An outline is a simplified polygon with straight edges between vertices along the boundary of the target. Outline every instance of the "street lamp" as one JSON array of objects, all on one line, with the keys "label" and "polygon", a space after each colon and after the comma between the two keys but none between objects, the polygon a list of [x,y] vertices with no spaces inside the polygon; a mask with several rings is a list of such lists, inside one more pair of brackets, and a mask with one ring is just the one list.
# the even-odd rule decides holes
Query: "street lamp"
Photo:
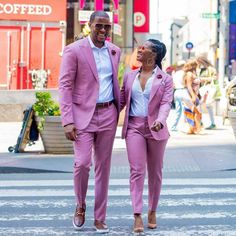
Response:
[{"label": "street lamp", "polygon": [[170,63],[172,66],[173,60],[173,40],[174,42],[173,34],[173,30],[174,26],[179,27],[177,28],[182,28],[182,25],[178,24],[174,22],[171,24],[170,31],[171,29],[171,41],[170,56]]}]

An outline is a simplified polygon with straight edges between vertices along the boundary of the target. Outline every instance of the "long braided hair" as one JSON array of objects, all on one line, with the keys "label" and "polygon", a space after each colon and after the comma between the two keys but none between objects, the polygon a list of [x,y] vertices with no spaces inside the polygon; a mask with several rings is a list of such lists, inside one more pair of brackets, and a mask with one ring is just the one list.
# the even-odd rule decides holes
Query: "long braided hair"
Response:
[{"label": "long braided hair", "polygon": [[149,39],[146,41],[151,42],[151,47],[153,52],[156,53],[156,57],[155,62],[157,66],[161,69],[162,69],[162,61],[166,54],[167,49],[166,48],[165,44],[159,41],[160,40],[153,39]]}]

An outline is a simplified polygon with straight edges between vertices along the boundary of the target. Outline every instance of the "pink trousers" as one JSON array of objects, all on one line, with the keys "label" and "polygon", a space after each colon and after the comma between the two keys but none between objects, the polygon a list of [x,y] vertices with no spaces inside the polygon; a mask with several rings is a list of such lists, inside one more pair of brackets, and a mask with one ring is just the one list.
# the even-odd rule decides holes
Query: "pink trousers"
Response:
[{"label": "pink trousers", "polygon": [[146,169],[147,166],[148,176],[148,209],[151,211],[156,211],[160,195],[161,188],[162,182],[162,178],[163,158],[167,140],[155,140],[151,133],[148,125],[147,118],[143,117],[130,117],[128,127],[126,139],[126,143],[129,163],[130,165],[130,189],[131,197],[132,201],[133,213],[142,213],[143,203],[143,192]]},{"label": "pink trousers", "polygon": [[110,171],[111,155],[112,151],[113,143],[115,137],[117,122],[117,110],[113,103],[107,108],[100,108],[96,109],[89,125],[85,130],[78,131],[78,140],[74,144],[75,159],[74,162],[74,188],[77,205],[78,204],[81,208],[83,204],[85,204],[88,185],[89,174],[90,168],[92,164],[92,150],[94,150],[94,160],[95,182],[95,195],[94,220],[105,221],[107,204],[107,200],[109,179]]}]

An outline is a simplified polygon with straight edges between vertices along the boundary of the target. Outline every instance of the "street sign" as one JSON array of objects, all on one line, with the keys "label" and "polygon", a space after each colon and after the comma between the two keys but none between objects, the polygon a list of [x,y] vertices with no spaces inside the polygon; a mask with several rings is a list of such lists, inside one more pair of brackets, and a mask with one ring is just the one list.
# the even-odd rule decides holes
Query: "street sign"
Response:
[{"label": "street sign", "polygon": [[186,49],[191,50],[193,47],[193,43],[191,42],[187,42],[185,46],[186,46]]},{"label": "street sign", "polygon": [[220,13],[219,12],[217,13],[202,13],[201,16],[202,18],[209,19],[220,19]]}]

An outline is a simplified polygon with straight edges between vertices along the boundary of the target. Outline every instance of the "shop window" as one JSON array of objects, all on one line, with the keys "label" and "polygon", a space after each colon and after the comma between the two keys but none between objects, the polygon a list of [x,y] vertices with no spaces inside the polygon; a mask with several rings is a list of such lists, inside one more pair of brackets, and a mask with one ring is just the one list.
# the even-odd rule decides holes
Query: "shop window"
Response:
[{"label": "shop window", "polygon": [[83,9],[84,10],[89,10],[94,11],[94,0],[87,0],[85,1],[85,5]]},{"label": "shop window", "polygon": [[113,0],[104,0],[104,11],[113,11],[114,9]]}]

